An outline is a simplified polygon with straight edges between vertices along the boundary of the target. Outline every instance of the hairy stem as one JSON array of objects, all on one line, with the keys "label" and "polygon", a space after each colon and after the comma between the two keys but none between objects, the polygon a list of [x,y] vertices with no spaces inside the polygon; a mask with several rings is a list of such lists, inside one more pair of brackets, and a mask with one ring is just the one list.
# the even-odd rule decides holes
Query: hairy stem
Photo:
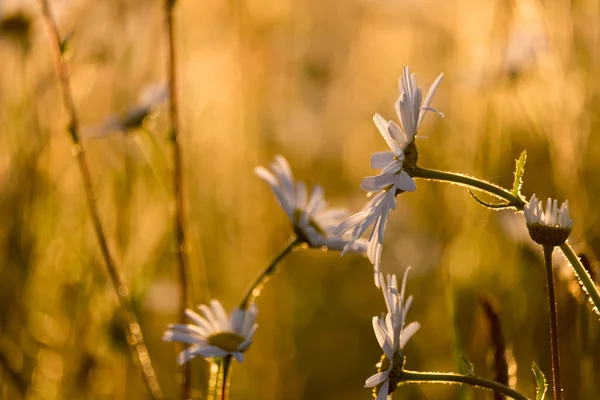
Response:
[{"label": "hairy stem", "polygon": [[580,284],[584,290],[589,296],[595,312],[600,316],[600,294],[596,286],[589,273],[582,263],[578,256],[574,252],[567,242],[566,242],[559,247],[573,268]]},{"label": "hairy stem", "polygon": [[[419,178],[441,182],[452,183],[484,192],[488,194],[507,201],[513,207],[518,211],[522,211],[526,203],[523,199],[517,197],[512,192],[488,182],[464,175],[453,173],[428,169],[417,166],[413,174],[413,178]],[[600,293],[590,275],[572,249],[569,244],[566,242],[560,246],[563,253],[568,260],[579,280],[580,285],[589,296],[595,313],[600,317]]]},{"label": "hairy stem", "polygon": [[554,248],[553,246],[543,246],[548,293],[550,328],[550,339],[552,355],[553,391],[555,400],[562,400],[562,385],[560,369],[559,338],[558,335],[558,322],[556,300],[554,280],[553,274],[552,255]]},{"label": "hairy stem", "polygon": [[56,68],[62,89],[63,99],[70,119],[68,129],[73,145],[72,152],[76,157],[85,188],[88,205],[90,212],[93,226],[110,279],[117,295],[126,324],[125,330],[134,360],[134,364],[140,368],[146,385],[153,398],[158,399],[164,398],[152,365],[151,360],[144,341],[141,329],[131,303],[129,292],[119,269],[112,258],[96,204],[96,195],[92,182],[88,164],[84,150],[80,143],[80,127],[70,88],[67,67],[62,54],[62,43],[47,0],[40,0],[46,24],[51,37],[51,50],[54,56]]},{"label": "hairy stem", "polygon": [[507,200],[515,209],[522,210],[525,204],[524,200],[516,196],[511,192],[501,187],[485,181],[476,178],[461,174],[434,170],[423,168],[417,166],[413,174],[413,178],[419,178],[436,181],[444,182],[448,182],[485,192],[497,198]]},{"label": "hairy stem", "polygon": [[516,400],[528,400],[527,397],[512,389],[499,383],[481,378],[471,375],[464,375],[452,373],[424,372],[411,371],[403,370],[400,375],[399,378],[401,382],[399,385],[406,383],[415,383],[419,384],[426,383],[459,384],[468,385],[474,387],[490,390],[507,396]]},{"label": "hairy stem", "polygon": [[[181,325],[186,323],[185,311],[188,303],[188,283],[186,254],[187,248],[184,224],[182,163],[182,153],[179,141],[179,118],[177,96],[177,68],[175,52],[174,27],[174,19],[173,10],[175,1],[171,0],[164,0],[164,8],[168,41],[168,70],[169,96],[170,132],[169,136],[172,147],[173,171],[173,193],[174,199],[173,222],[176,242],[175,251],[177,259],[180,297],[179,317]],[[185,400],[190,398],[191,370],[189,363],[180,365],[180,372],[184,377],[182,384],[181,399]]]}]

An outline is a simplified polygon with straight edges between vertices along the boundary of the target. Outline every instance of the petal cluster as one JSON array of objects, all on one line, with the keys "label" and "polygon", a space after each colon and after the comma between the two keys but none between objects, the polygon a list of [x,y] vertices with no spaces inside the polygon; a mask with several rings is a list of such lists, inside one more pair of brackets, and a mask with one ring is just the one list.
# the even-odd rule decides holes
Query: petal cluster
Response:
[{"label": "petal cluster", "polygon": [[407,166],[414,168],[418,155],[414,140],[417,131],[427,111],[433,111],[443,116],[434,108],[430,106],[432,99],[442,79],[443,73],[433,82],[424,100],[422,98],[422,92],[416,81],[415,75],[410,73],[409,67],[404,67],[402,76],[399,81],[400,95],[395,105],[396,111],[400,124],[393,121],[386,121],[380,114],[375,114],[373,119],[379,131],[390,148],[390,151],[375,153],[371,158],[371,167],[383,169],[378,175],[365,177],[360,187],[371,195],[376,194],[372,200],[358,213],[353,215],[341,224],[335,233],[339,235],[352,229],[352,240],[357,240],[369,227],[373,226],[369,239],[369,245],[367,251],[369,259],[374,266],[375,283],[379,287],[379,273],[385,224],[390,210],[396,207],[395,197],[398,193],[416,191],[416,184],[407,171]]},{"label": "petal cluster", "polygon": [[327,208],[327,203],[324,197],[324,189],[317,184],[309,196],[304,182],[296,182],[288,162],[284,157],[277,155],[269,170],[263,167],[254,168],[256,175],[270,185],[280,204],[292,223],[296,234],[312,247],[326,247],[332,250],[342,250],[363,253],[367,250],[367,242],[362,240],[351,240],[343,237],[339,238],[334,235],[334,230],[350,213],[344,208]]},{"label": "petal cluster", "polygon": [[[374,266],[374,278],[376,286],[380,287],[380,268],[382,249],[384,237],[385,226],[389,212],[396,207],[395,190],[385,190],[375,195],[365,206],[363,210],[353,215],[341,223],[335,230],[335,235],[341,235],[351,230],[351,242],[359,239],[368,228],[373,226],[368,240],[367,255],[370,261]],[[345,249],[341,255],[345,254]]]},{"label": "petal cluster", "polygon": [[203,316],[189,309],[186,310],[186,315],[194,324],[170,324],[162,337],[164,341],[174,341],[191,345],[177,356],[179,364],[183,364],[198,356],[206,358],[223,357],[230,354],[239,362],[243,362],[243,353],[250,347],[254,335],[258,327],[256,323],[257,311],[255,304],[251,304],[247,311],[238,308],[234,309],[229,318],[219,300],[211,300],[209,306],[203,304],[198,307]]},{"label": "petal cluster", "polygon": [[536,224],[553,227],[562,228],[572,228],[572,220],[570,217],[570,213],[568,200],[561,204],[560,209],[558,206],[557,200],[547,199],[545,210],[544,212],[543,203],[537,199],[535,193],[531,198],[529,204],[525,205],[524,212],[527,224],[531,225]]},{"label": "petal cluster", "polygon": [[395,275],[388,275],[387,282],[384,281],[383,276],[379,277],[382,283],[382,290],[387,309],[387,313],[383,316],[373,318],[373,328],[379,344],[384,353],[387,365],[386,369],[370,377],[365,383],[365,387],[375,387],[381,385],[378,393],[377,400],[384,400],[394,390],[397,383],[394,374],[394,370],[403,366],[401,365],[395,365],[402,362],[402,350],[410,338],[419,330],[420,326],[419,322],[412,322],[405,326],[405,318],[412,302],[412,296],[404,300],[406,281],[409,269],[405,272],[400,293],[398,291],[397,279]]}]

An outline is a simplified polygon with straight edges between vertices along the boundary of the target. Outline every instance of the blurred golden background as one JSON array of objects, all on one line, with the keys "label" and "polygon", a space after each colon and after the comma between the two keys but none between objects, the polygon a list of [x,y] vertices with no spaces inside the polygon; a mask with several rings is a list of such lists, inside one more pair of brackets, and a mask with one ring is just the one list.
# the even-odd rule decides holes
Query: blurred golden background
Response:
[{"label": "blurred golden background", "polygon": [[[366,200],[358,184],[370,171],[370,153],[388,149],[371,121],[375,111],[392,120],[402,65],[410,65],[424,91],[441,71],[446,74],[432,104],[447,116],[428,115],[419,133],[421,166],[470,174],[504,186],[512,185],[514,162],[524,148],[528,153],[523,194],[570,200],[574,227],[570,242],[592,260],[600,244],[598,221],[600,139],[594,135],[600,127],[600,0],[543,1],[285,0],[177,1],[176,31],[185,172],[185,199],[195,302],[219,298],[228,309],[235,307],[249,284],[286,242],[293,231],[268,187],[253,175],[255,165],[266,165],[278,153],[288,158],[298,179],[325,186],[330,204],[359,210]],[[127,348],[114,296],[90,223],[84,190],[66,130],[67,121],[38,4],[33,0],[0,0],[0,392],[2,399],[64,399],[135,399],[148,397]],[[61,34],[67,37],[71,84],[84,131],[99,207],[114,255],[127,278],[158,377],[167,398],[178,398],[174,344],[160,341],[166,324],[176,321],[178,299],[171,219],[171,175],[164,102],[147,94],[166,78],[166,41],[161,2],[136,0],[56,0],[51,3]],[[388,218],[382,271],[400,273],[413,265],[407,290],[416,296],[408,320],[420,321],[422,327],[406,348],[408,369],[469,372],[461,354],[473,362],[476,375],[493,378],[491,327],[478,299],[483,296],[498,308],[509,355],[510,384],[533,397],[532,361],[536,361],[550,379],[550,353],[542,251],[529,240],[522,215],[485,210],[461,188],[418,180],[418,191],[398,196],[398,207]],[[363,257],[303,249],[290,255],[258,299],[260,328],[243,364],[234,364],[230,399],[368,399],[372,393],[362,387],[381,355],[370,321],[385,310],[381,294],[372,283],[372,265]],[[591,312],[559,255],[558,295],[564,388],[567,399],[597,399],[600,395],[600,322]],[[488,399],[493,394],[445,385],[408,386],[396,390],[395,399]],[[191,361],[198,398],[206,397],[207,363],[199,358]],[[139,102],[153,109],[141,125],[121,118]]]}]

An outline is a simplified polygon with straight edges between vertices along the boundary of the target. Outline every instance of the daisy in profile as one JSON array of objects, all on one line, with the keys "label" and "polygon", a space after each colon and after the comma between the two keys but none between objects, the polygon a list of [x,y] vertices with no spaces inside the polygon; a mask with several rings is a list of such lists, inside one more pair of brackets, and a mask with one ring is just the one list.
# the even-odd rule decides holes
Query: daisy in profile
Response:
[{"label": "daisy in profile", "polygon": [[421,88],[417,85],[415,75],[411,75],[408,67],[404,67],[403,74],[399,80],[400,96],[395,105],[396,111],[400,124],[393,121],[387,121],[377,113],[373,119],[376,126],[391,150],[374,154],[371,158],[371,168],[382,169],[378,175],[366,177],[361,184],[361,188],[367,192],[369,196],[375,195],[360,212],[351,216],[336,229],[335,234],[341,235],[350,230],[352,240],[356,240],[372,225],[367,254],[374,267],[375,284],[379,287],[380,265],[385,226],[389,212],[396,207],[395,195],[405,192],[410,192],[416,190],[416,185],[411,175],[417,163],[418,157],[418,151],[414,139],[427,111],[433,111],[443,116],[440,112],[430,106],[434,94],[444,74],[440,74],[431,86],[427,95],[423,101]]},{"label": "daisy in profile", "polygon": [[399,381],[398,377],[404,362],[403,349],[411,337],[419,330],[420,326],[419,322],[412,322],[405,326],[405,318],[412,302],[412,295],[405,301],[404,296],[407,276],[410,269],[408,267],[404,276],[400,293],[398,291],[397,279],[395,275],[388,275],[386,283],[381,275],[379,279],[382,284],[382,290],[387,309],[385,316],[373,317],[373,328],[379,344],[384,354],[381,361],[378,365],[379,372],[366,380],[365,387],[374,387],[377,394],[377,400],[385,400],[395,389]]},{"label": "daisy in profile", "polygon": [[254,335],[258,327],[256,323],[257,309],[253,302],[246,310],[235,308],[229,318],[219,300],[210,300],[210,306],[202,305],[198,307],[203,316],[189,309],[186,310],[186,314],[193,324],[170,324],[162,337],[164,341],[174,341],[191,345],[179,354],[177,360],[179,364],[183,364],[198,356],[206,358],[213,358],[231,355],[239,362],[243,362],[243,354],[250,346]]},{"label": "daisy in profile", "polygon": [[140,95],[136,104],[132,105],[125,113],[119,116],[111,115],[104,120],[100,125],[92,127],[86,128],[83,133],[83,138],[88,139],[99,138],[108,136],[114,133],[120,133],[124,135],[137,128],[141,127],[145,120],[156,116],[158,107],[167,100],[170,92],[168,87],[163,81],[145,86]]},{"label": "daisy in profile", "polygon": [[309,196],[304,182],[296,182],[288,162],[284,157],[277,155],[269,170],[263,167],[255,167],[255,174],[269,184],[282,208],[292,223],[294,231],[298,238],[313,248],[326,248],[332,250],[342,250],[363,253],[367,250],[367,241],[334,236],[334,231],[341,221],[348,217],[349,213],[345,208],[327,208],[327,203],[324,197],[324,189],[317,184]]},{"label": "daisy in profile", "polygon": [[542,245],[559,246],[563,244],[569,236],[572,229],[572,220],[570,217],[570,210],[568,201],[563,202],[559,209],[557,200],[547,199],[545,210],[544,212],[543,202],[538,200],[534,193],[531,198],[529,203],[524,207],[524,213],[526,220],[526,224],[530,233],[531,238],[537,243]]}]

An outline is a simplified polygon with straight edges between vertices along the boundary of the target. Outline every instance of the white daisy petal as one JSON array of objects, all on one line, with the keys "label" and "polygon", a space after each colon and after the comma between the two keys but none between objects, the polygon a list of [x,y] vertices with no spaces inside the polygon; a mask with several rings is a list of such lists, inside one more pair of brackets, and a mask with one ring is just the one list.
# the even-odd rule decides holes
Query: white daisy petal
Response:
[{"label": "white daisy petal", "polygon": [[213,325],[208,321],[192,310],[186,308],[185,312],[186,316],[199,327],[208,333],[211,333],[214,329]]},{"label": "white daisy petal", "polygon": [[402,173],[396,174],[394,176],[394,182],[395,186],[402,190],[406,192],[410,192],[416,190],[416,185],[413,179],[404,171],[400,172]]},{"label": "white daisy petal", "polygon": [[196,325],[170,324],[163,335],[163,340],[183,343],[191,345],[177,356],[177,361],[181,364],[185,363],[197,356],[208,358],[223,357],[231,353],[240,363],[243,359],[242,353],[248,349],[258,326],[255,322],[257,314],[256,304],[252,303],[247,310],[234,309],[229,318],[219,300],[210,300],[210,306],[202,305],[198,307],[204,315],[205,319],[191,310],[186,310],[186,314]]},{"label": "white daisy petal", "polygon": [[396,154],[402,153],[402,150],[398,144],[390,134],[388,130],[388,122],[384,119],[379,114],[375,114],[373,119],[379,131],[391,150]]},{"label": "white daisy petal", "polygon": [[227,351],[220,348],[216,346],[207,346],[199,349],[195,352],[197,356],[198,355],[207,358],[211,358],[222,357],[226,356],[228,353]]},{"label": "white daisy petal", "polygon": [[328,209],[323,195],[324,191],[321,186],[315,186],[312,193],[308,192],[304,182],[295,181],[289,164],[283,157],[278,155],[273,163],[271,163],[270,170],[262,167],[255,168],[256,175],[269,184],[293,226],[296,233],[312,247],[321,247],[333,242],[332,250],[352,250],[356,252],[366,251],[365,247],[360,245],[354,246],[353,244],[359,237],[352,238],[349,234],[344,234],[356,224],[346,224],[347,228],[340,232],[339,221],[348,215],[347,210],[337,209]]},{"label": "white daisy petal", "polygon": [[395,155],[392,151],[386,151],[382,152],[377,152],[372,155],[370,160],[371,168],[384,168],[393,161],[394,161]]},{"label": "white daisy petal", "polygon": [[[441,73],[432,84],[429,89],[428,92],[427,96],[425,98],[423,103],[422,108],[429,108],[434,95],[436,91],[439,86],[444,75],[445,74]],[[417,128],[421,124],[424,118],[425,114],[426,113],[422,113],[419,117]],[[437,110],[435,111],[439,113]],[[444,115],[440,113],[442,116]]]},{"label": "white daisy petal", "polygon": [[399,344],[400,349],[403,349],[406,344],[410,339],[420,328],[420,324],[417,322],[411,322],[411,323],[405,326],[401,331],[400,337]]},{"label": "white daisy petal", "polygon": [[194,345],[195,346],[191,346],[179,353],[177,360],[178,364],[182,365],[197,356],[197,352],[202,348],[200,346]]},{"label": "white daisy petal", "polygon": [[210,302],[213,312],[221,330],[230,331],[231,328],[227,314],[221,303],[217,300],[212,299]]},{"label": "white daisy petal", "polygon": [[388,397],[389,388],[390,382],[389,380],[386,380],[383,384],[378,393],[376,400],[386,400]]},{"label": "white daisy petal", "polygon": [[244,320],[246,315],[245,311],[238,308],[237,308],[232,311],[229,321],[229,324],[231,328],[232,332],[239,333],[241,333],[244,324]]},{"label": "white daisy petal", "polygon": [[367,192],[377,192],[386,188],[394,183],[396,175],[386,174],[381,174],[383,175],[372,176],[364,178],[361,184],[361,189]]},{"label": "white daisy petal", "polygon": [[390,368],[386,370],[378,373],[368,378],[365,383],[365,387],[373,387],[378,385],[387,380],[391,371],[391,368]]}]

